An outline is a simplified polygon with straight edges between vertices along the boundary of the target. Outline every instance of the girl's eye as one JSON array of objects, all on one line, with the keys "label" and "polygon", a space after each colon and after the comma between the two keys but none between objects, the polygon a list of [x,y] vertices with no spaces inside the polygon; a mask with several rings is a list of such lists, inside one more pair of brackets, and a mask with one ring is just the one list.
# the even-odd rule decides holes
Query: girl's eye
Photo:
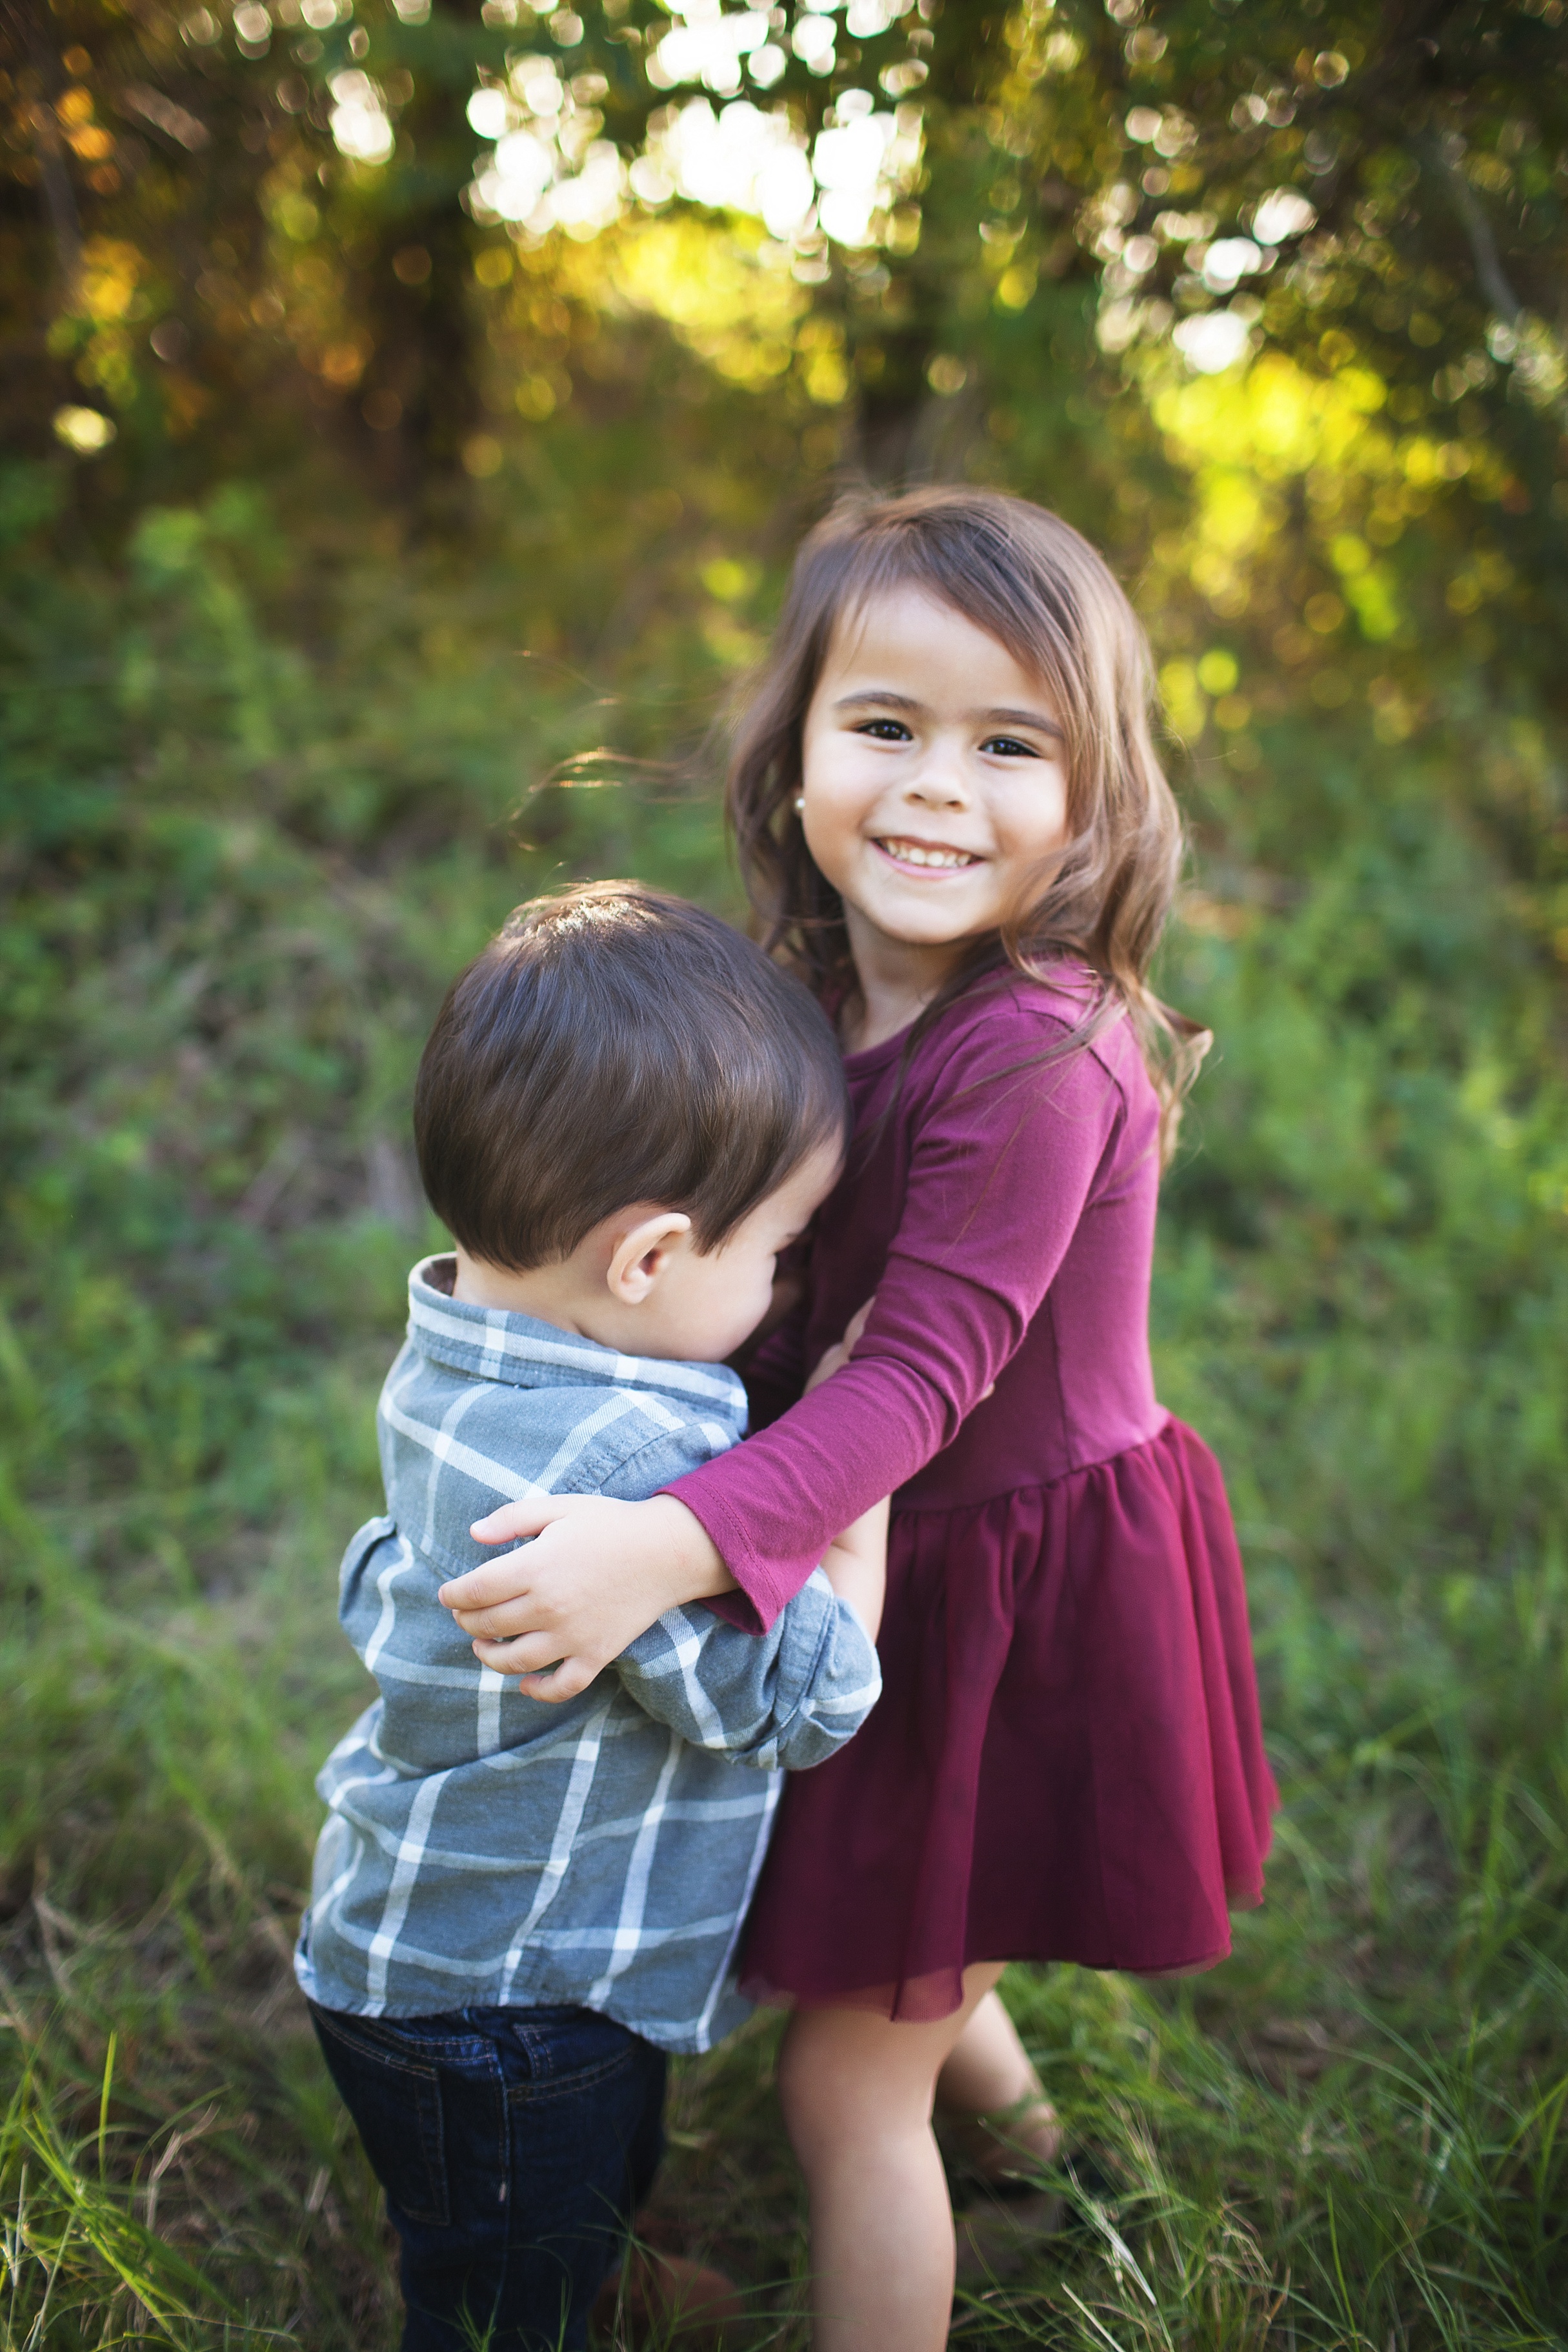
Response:
[{"label": "girl's eye", "polygon": [[912,740],[910,730],[901,722],[889,719],[878,719],[864,723],[856,730],[877,740],[890,741],[905,741]]},{"label": "girl's eye", "polygon": [[987,740],[981,747],[984,751],[1011,757],[1037,758],[1041,756],[1036,748],[1019,740],[1005,736],[997,736]]}]

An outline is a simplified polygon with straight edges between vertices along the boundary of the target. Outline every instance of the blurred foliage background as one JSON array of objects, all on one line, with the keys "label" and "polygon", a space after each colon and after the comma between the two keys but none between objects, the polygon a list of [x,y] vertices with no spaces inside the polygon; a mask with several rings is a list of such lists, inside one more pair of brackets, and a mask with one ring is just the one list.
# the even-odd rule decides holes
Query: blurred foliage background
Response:
[{"label": "blurred foliage background", "polygon": [[[375,1494],[371,1406],[426,1225],[406,1139],[411,1071],[444,982],[515,900],[567,875],[639,872],[740,913],[717,816],[709,729],[763,642],[797,533],[846,481],[986,480],[1054,504],[1107,549],[1151,626],[1194,853],[1163,985],[1219,1035],[1166,1198],[1155,1315],[1163,1391],[1221,1450],[1247,1547],[1272,1746],[1288,1795],[1267,1909],[1238,1923],[1237,1958],[1186,1987],[1016,1970],[1015,2008],[1097,2173],[1075,2176],[1073,2231],[967,2277],[956,2339],[983,2346],[1521,2347],[1568,2336],[1565,1547],[1568,383],[1564,362],[1568,64],[1563,0],[879,0],[725,11],[718,0],[5,0],[0,10],[0,748],[4,1775],[0,1867],[0,2325],[5,2345],[390,2345],[396,2317],[374,2191],[319,2069],[286,1965],[317,1814],[310,1777],[363,1696],[332,1619],[337,1551]],[[757,2344],[797,2345],[803,2247],[763,2021],[678,2085],[676,2147],[649,2234],[725,2263],[755,2292]]]}]

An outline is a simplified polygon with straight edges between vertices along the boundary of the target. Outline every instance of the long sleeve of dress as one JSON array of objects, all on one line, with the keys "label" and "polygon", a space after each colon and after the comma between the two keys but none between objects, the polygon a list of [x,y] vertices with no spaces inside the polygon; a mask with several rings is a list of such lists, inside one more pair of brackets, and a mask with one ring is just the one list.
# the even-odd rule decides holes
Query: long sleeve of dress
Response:
[{"label": "long sleeve of dress", "polygon": [[1040,1065],[1066,1031],[1061,1020],[1012,996],[988,999],[980,1016],[959,1020],[942,1066],[922,1078],[918,1113],[911,1122],[904,1208],[883,1267],[867,1269],[877,1305],[851,1362],[741,1446],[668,1488],[702,1521],[741,1590],[713,1605],[734,1623],[764,1628],[809,1576],[828,1540],[883,1496],[901,1486],[945,1445],[1015,1352],[1055,1276],[1126,1114],[1121,1087],[1092,1048]]}]

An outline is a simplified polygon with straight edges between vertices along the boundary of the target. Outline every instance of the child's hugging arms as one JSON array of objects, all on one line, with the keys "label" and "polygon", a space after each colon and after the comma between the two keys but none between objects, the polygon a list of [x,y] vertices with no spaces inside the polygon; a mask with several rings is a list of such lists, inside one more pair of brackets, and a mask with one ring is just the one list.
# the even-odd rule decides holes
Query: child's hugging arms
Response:
[{"label": "child's hugging arms", "polygon": [[[522,1683],[540,1696],[572,1696],[635,1632],[650,1601],[716,1600],[733,1622],[762,1628],[821,1559],[826,1544],[881,1495],[900,1486],[946,1445],[1016,1352],[1059,1265],[1128,1116],[1128,1097],[1098,1046],[1044,1063],[1070,1028],[1054,999],[1023,982],[1005,995],[979,996],[956,1011],[913,1139],[903,1216],[878,1280],[873,1312],[849,1361],[769,1427],[647,1502],[621,1508],[613,1526],[597,1498],[509,1506],[473,1530],[481,1541],[539,1538],[442,1591],[487,1664],[525,1677],[563,1658],[561,1675]],[[1120,1023],[1107,1036],[1137,1052]]]},{"label": "child's hugging arms", "polygon": [[[880,1694],[880,1672],[874,1645],[885,1580],[888,1504],[885,1497],[826,1547],[821,1565],[760,1639],[730,1624],[699,1603],[668,1610],[617,1658],[612,1670],[645,1712],[675,1729],[686,1741],[735,1762],[798,1770],[821,1762],[856,1732]],[[865,1308],[812,1376],[812,1386],[829,1373],[864,1328]]]},{"label": "child's hugging arms", "polygon": [[[822,1568],[837,1596],[853,1608],[873,1642],[879,1631],[885,1595],[888,1528],[890,1497],[886,1495],[831,1540],[823,1555]],[[875,1298],[868,1299],[852,1318],[840,1340],[823,1354],[805,1383],[808,1394],[847,1364],[874,1307]]]},{"label": "child's hugging arms", "polygon": [[[880,1693],[880,1674],[874,1644],[851,1600],[836,1590],[826,1559],[762,1637],[753,1637],[725,1622],[698,1603],[668,1612],[618,1658],[611,1670],[642,1709],[691,1744],[737,1763],[799,1771],[823,1761],[858,1729]],[[874,1530],[860,1537],[868,1551],[879,1549]],[[863,1557],[855,1565],[868,1580],[874,1572]]]},{"label": "child's hugging arms", "polygon": [[831,1541],[823,1554],[822,1570],[838,1598],[853,1610],[869,1638],[874,1641],[879,1631],[885,1595],[889,1497],[884,1497]]}]

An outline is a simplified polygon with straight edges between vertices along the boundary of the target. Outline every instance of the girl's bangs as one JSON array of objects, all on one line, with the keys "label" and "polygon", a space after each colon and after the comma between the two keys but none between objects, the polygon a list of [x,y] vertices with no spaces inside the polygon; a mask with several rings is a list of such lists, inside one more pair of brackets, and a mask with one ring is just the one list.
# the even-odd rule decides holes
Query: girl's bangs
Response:
[{"label": "girl's bangs", "polygon": [[934,507],[879,529],[877,509],[869,509],[873,526],[849,543],[847,560],[820,586],[821,602],[812,618],[812,672],[806,694],[813,691],[836,633],[854,626],[875,598],[903,588],[922,592],[992,636],[1046,685],[1067,730],[1070,764],[1077,772],[1096,733],[1084,673],[1102,672],[1107,666],[1093,645],[1095,614],[1044,546],[1036,546],[993,517]]}]

